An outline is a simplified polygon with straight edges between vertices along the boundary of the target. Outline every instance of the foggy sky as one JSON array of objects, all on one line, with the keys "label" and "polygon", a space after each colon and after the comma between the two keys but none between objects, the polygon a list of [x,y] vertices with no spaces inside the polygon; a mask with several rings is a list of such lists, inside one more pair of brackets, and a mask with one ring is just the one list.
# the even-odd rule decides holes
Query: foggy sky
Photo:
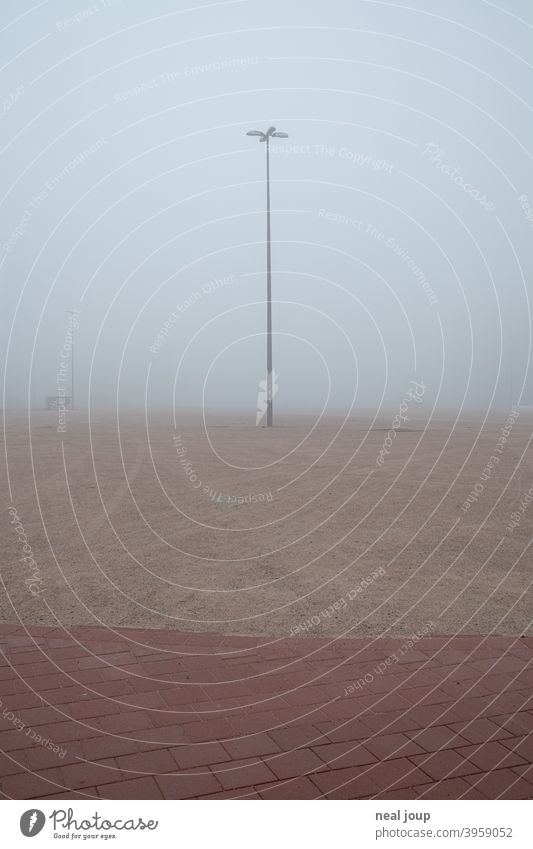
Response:
[{"label": "foggy sky", "polygon": [[290,136],[271,145],[274,362],[279,384],[275,409],[313,411],[396,407],[412,380],[424,381],[426,409],[509,407],[512,401],[533,404],[533,381],[529,378],[533,223],[531,5],[525,0],[453,2],[271,2],[71,2],[4,0],[0,14],[2,70],[1,334],[5,407],[43,407],[44,396],[56,394],[62,361],[71,369],[68,310],[79,310],[75,341],[76,394],[79,407],[128,406],[255,410],[259,383],[265,376],[265,147],[245,132],[273,125]]}]

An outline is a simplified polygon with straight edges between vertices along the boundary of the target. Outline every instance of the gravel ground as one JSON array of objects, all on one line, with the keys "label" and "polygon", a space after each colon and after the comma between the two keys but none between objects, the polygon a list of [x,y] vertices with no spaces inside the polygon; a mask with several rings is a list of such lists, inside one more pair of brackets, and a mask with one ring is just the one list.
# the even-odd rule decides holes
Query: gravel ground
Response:
[{"label": "gravel ground", "polygon": [[176,425],[170,412],[110,414],[69,413],[65,434],[57,432],[57,413],[6,414],[7,479],[3,482],[4,500],[1,621],[39,624],[131,626],[261,635],[399,635],[419,633],[532,634],[532,556],[533,502],[526,492],[533,491],[533,466],[528,445],[533,429],[533,414],[524,410],[506,430],[507,442],[499,442],[508,414],[495,415],[482,426],[481,417],[412,418],[386,442],[394,416],[343,418],[328,415],[319,422],[305,416],[279,416],[275,429],[257,428],[246,415],[209,416],[207,432],[200,417],[182,416]]}]

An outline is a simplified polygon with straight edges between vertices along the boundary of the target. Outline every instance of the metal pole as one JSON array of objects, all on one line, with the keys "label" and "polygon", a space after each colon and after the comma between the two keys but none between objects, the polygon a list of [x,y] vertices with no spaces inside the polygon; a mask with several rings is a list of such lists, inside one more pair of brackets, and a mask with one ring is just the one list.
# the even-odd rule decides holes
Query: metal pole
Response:
[{"label": "metal pole", "polygon": [[[71,411],[74,411],[74,331],[71,326],[72,341],[71,354]],[[70,324],[73,324],[72,320]]]},{"label": "metal pole", "polygon": [[74,332],[72,335],[72,361],[70,365],[70,409],[73,410],[74,408]]},{"label": "metal pole", "polygon": [[76,313],[76,310],[68,310],[67,313],[70,317],[71,325],[70,329],[71,333],[72,340],[71,345],[71,411],[75,410],[74,409],[74,326],[73,328],[74,322],[73,318]]},{"label": "metal pole", "polygon": [[261,143],[266,142],[266,165],[267,219],[267,427],[273,427],[273,379],[272,356],[272,302],[271,279],[271,247],[270,202],[270,182],[269,141],[271,136],[275,138],[288,138],[288,133],[276,131],[276,127],[272,126],[265,132],[258,130],[251,130],[247,132],[248,136],[258,137]]},{"label": "metal pole", "polygon": [[271,289],[271,242],[270,219],[270,185],[269,162],[269,135],[267,135],[266,142],[266,166],[267,188],[267,427],[272,427],[273,423],[272,382],[272,312]]}]

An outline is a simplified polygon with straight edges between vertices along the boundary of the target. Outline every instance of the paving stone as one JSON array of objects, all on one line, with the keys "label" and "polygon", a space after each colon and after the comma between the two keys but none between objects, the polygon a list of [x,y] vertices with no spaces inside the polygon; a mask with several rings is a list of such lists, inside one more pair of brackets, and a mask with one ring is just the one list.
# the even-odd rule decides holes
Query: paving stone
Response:
[{"label": "paving stone", "polygon": [[326,764],[332,769],[369,764],[377,761],[376,756],[370,751],[368,747],[356,742],[349,742],[331,743],[327,745],[322,745],[317,747],[313,747],[313,752]]},{"label": "paving stone", "polygon": [[[119,767],[126,773],[136,772],[146,774],[150,773],[152,774],[165,773],[176,770],[176,764],[174,759],[167,749],[155,749],[155,750],[120,756],[116,759]],[[129,774],[130,778],[136,777]]]},{"label": "paving stone", "polygon": [[533,799],[533,785],[526,781],[518,774],[511,769],[504,768],[481,774],[478,776],[468,776],[466,780],[486,798],[494,800],[501,799]]},{"label": "paving stone", "polygon": [[[395,790],[412,787],[427,782],[427,774],[415,765],[412,760],[404,757],[377,763],[367,768],[368,775],[380,791],[389,790]],[[418,757],[425,757],[423,756],[414,756],[413,760]]]},{"label": "paving stone", "polygon": [[412,739],[423,750],[427,752],[435,752],[444,749],[457,747],[471,741],[467,738],[458,733],[455,728],[442,725],[444,726],[433,726],[429,728],[415,731],[407,731],[406,736]]},{"label": "paving stone", "polygon": [[473,787],[463,778],[453,778],[431,783],[413,788],[416,793],[417,798],[422,800],[431,799],[451,799],[455,800],[460,799],[484,799],[485,797],[477,790]]},{"label": "paving stone", "polygon": [[314,751],[309,749],[298,749],[291,752],[287,752],[281,755],[268,758],[268,765],[277,778],[281,779],[297,777],[313,772],[318,769],[323,770],[325,769],[324,761],[315,754]]},{"label": "paving stone", "polygon": [[419,754],[424,751],[422,747],[407,736],[401,733],[387,734],[377,736],[365,742],[366,748],[380,760],[403,757]]},{"label": "paving stone", "polygon": [[189,770],[172,774],[155,776],[155,781],[162,794],[164,799],[184,799],[195,798],[219,792],[221,789],[221,785],[212,772],[206,768],[198,770]]},{"label": "paving stone", "polygon": [[103,785],[97,788],[98,794],[104,799],[162,799],[163,795],[154,778],[150,777],[141,778]]},{"label": "paving stone", "polygon": [[481,769],[454,750],[449,749],[436,752],[430,755],[416,755],[411,758],[412,762],[418,766],[431,778],[435,780],[442,780],[449,778],[475,773],[479,773]]},{"label": "paving stone", "polygon": [[482,718],[467,722],[453,723],[449,726],[452,731],[457,732],[470,743],[481,743],[490,740],[497,740],[511,735],[511,733],[498,726],[493,719],[486,718]]},{"label": "paving stone", "polygon": [[521,765],[525,761],[516,750],[511,751],[498,741],[492,741],[465,747],[461,747],[456,750],[461,757],[467,758],[482,770],[487,772],[491,770]]},{"label": "paving stone", "polygon": [[272,784],[260,785],[256,788],[259,795],[262,799],[295,800],[310,800],[320,798],[320,791],[306,776],[284,781],[278,781]]},{"label": "paving stone", "polygon": [[269,734],[263,733],[258,734],[248,735],[238,739],[230,740],[225,740],[223,745],[231,758],[236,759],[273,754],[281,751],[279,746],[272,738]]},{"label": "paving stone", "polygon": [[181,770],[228,761],[231,757],[226,749],[219,743],[201,743],[176,746],[168,749]]},{"label": "paving stone", "polygon": [[322,795],[327,798],[340,800],[366,798],[371,796],[379,791],[379,787],[368,774],[362,773],[361,769],[356,767],[344,768],[323,773],[315,773],[308,778],[316,785]]},{"label": "paving stone", "polygon": [[345,691],[393,653],[399,653],[406,638],[325,640],[319,637],[267,641],[254,638],[154,630],[87,627],[69,629],[0,625],[0,642],[8,662],[0,660],[3,705],[34,731],[67,751],[63,761],[46,746],[38,745],[0,716],[0,794],[5,798],[114,798],[216,798],[346,799],[533,798],[533,638],[464,636],[424,638],[389,671],[351,694]]},{"label": "paving stone", "polygon": [[276,776],[265,763],[258,759],[246,759],[242,760],[236,760],[226,765],[217,765],[213,766],[213,772],[220,784],[225,789],[232,789],[264,783],[274,780]]}]

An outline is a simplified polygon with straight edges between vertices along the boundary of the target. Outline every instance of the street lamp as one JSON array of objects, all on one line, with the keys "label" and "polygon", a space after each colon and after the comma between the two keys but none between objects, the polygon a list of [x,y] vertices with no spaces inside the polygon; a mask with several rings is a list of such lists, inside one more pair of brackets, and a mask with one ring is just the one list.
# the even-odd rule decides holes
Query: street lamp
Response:
[{"label": "street lamp", "polygon": [[78,310],[68,310],[67,314],[71,316],[71,325],[70,329],[72,338],[71,347],[71,411],[74,411],[74,317],[78,315]]},{"label": "street lamp", "polygon": [[248,131],[246,135],[259,137],[260,142],[266,142],[266,174],[267,196],[267,427],[272,427],[273,421],[272,396],[272,314],[271,291],[271,242],[270,219],[270,181],[269,158],[269,143],[270,137],[279,138],[288,138],[288,134],[283,132],[276,131],[276,128],[271,126],[265,133],[257,130]]}]

